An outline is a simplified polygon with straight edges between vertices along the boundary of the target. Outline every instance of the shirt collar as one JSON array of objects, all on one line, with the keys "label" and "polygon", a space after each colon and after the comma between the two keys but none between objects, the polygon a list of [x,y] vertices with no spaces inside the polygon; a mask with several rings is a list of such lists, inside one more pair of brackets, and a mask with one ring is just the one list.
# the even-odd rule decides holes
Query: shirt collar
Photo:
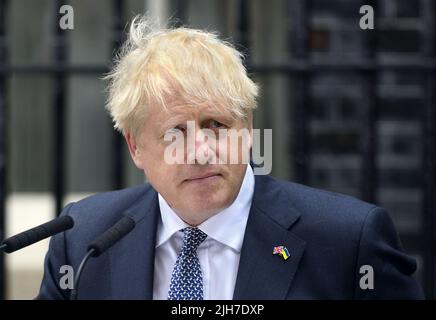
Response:
[{"label": "shirt collar", "polygon": [[[237,197],[230,206],[208,219],[197,227],[204,232],[210,237],[221,243],[230,247],[240,253],[253,195],[255,181],[253,171],[250,165],[248,164],[242,184]],[[158,194],[161,217],[158,228],[156,247],[160,246],[170,239],[175,233],[189,226],[175,213],[162,196]]]}]

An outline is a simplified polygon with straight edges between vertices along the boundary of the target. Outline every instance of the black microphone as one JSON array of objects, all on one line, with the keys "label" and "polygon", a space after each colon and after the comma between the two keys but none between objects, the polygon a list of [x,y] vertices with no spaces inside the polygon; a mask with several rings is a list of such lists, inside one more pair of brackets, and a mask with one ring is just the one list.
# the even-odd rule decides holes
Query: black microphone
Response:
[{"label": "black microphone", "polygon": [[92,257],[98,257],[118,241],[132,230],[135,226],[135,222],[130,216],[126,216],[121,219],[112,227],[106,231],[98,238],[94,241],[88,246],[88,251],[94,250]]},{"label": "black microphone", "polygon": [[91,257],[98,257],[117,242],[131,231],[132,231],[135,226],[135,222],[132,218],[128,216],[124,216],[124,217],[117,222],[117,223],[107,230],[89,245],[87,253],[80,263],[78,270],[75,277],[74,283],[74,287],[71,292],[70,296],[70,300],[76,300],[78,296],[78,289],[80,278],[86,264]]},{"label": "black microphone", "polygon": [[20,249],[28,246],[46,238],[50,237],[54,235],[72,228],[74,225],[73,219],[69,216],[63,216],[28,230],[6,239],[2,241],[0,245],[0,249],[7,253],[11,253]]}]

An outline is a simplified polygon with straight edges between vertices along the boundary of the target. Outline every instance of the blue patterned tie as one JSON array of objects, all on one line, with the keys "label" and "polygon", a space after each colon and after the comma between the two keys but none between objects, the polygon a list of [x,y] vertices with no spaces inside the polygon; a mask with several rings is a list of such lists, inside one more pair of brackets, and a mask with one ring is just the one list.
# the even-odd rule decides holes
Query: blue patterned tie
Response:
[{"label": "blue patterned tie", "polygon": [[203,280],[202,273],[197,253],[198,246],[206,239],[207,235],[197,228],[189,227],[182,230],[184,233],[183,245],[176,262],[172,274],[168,296],[168,300],[203,300]]}]

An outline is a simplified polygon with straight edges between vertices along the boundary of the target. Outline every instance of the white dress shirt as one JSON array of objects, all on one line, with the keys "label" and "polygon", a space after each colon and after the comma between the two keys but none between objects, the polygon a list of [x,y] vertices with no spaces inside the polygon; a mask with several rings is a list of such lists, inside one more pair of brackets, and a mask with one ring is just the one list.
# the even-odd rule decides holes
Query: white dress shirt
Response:
[{"label": "white dress shirt", "polygon": [[[238,270],[241,249],[254,191],[254,175],[251,167],[248,163],[244,179],[237,197],[229,207],[216,214],[197,227],[208,235],[204,242],[200,244],[197,251],[203,277],[203,295],[204,299],[212,300],[217,299],[228,300],[232,299]],[[161,215],[157,231],[154,276],[153,299],[162,300],[167,300],[172,272],[183,243],[183,234],[182,229],[189,227],[171,208],[160,194],[158,196]]]}]

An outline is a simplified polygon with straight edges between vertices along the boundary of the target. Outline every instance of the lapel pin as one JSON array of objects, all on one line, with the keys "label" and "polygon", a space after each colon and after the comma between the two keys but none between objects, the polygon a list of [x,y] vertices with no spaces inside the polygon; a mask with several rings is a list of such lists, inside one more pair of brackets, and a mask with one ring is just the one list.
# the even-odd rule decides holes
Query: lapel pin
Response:
[{"label": "lapel pin", "polygon": [[273,248],[273,255],[277,255],[282,256],[284,260],[287,260],[290,256],[289,252],[287,248],[283,246],[278,246]]}]

